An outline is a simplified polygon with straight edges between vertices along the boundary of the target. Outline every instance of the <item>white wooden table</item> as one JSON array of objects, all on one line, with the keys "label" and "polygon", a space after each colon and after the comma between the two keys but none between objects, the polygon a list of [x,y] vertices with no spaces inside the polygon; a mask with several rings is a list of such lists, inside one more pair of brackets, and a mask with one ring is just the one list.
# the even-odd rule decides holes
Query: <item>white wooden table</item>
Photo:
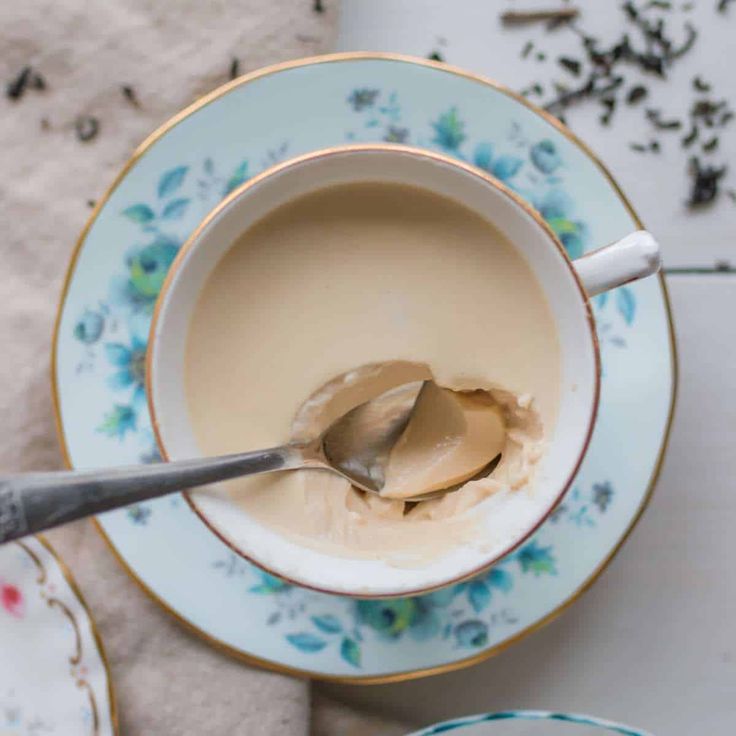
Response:
[{"label": "white wooden table", "polygon": [[[679,350],[680,379],[676,415],[667,457],[651,504],[629,541],[595,586],[560,619],[489,661],[463,671],[410,683],[371,687],[320,685],[331,697],[418,725],[478,711],[522,707],[559,709],[587,712],[645,727],[659,736],[730,736],[736,732],[736,554],[732,539],[736,518],[736,274],[714,270],[716,262],[736,263],[736,205],[725,199],[707,212],[691,214],[681,205],[685,195],[684,158],[675,141],[657,157],[630,152],[628,142],[648,132],[639,112],[607,130],[597,123],[600,107],[593,105],[568,116],[570,126],[597,151],[616,176],[642,218],[663,244]],[[526,7],[526,3],[496,0],[343,0],[339,50],[380,50],[425,55],[438,49],[448,62],[488,75],[518,90],[554,70],[554,62],[520,61],[519,50],[531,34],[551,57],[569,50],[560,36],[532,30],[499,32],[498,13],[511,7]],[[714,13],[715,2],[699,0],[693,14],[702,34],[691,55],[682,61],[667,87],[652,84],[652,104],[675,114],[685,109],[691,96],[683,93],[696,73],[713,82],[716,95],[728,95],[736,105],[735,67],[726,57],[736,30],[736,6],[725,17]],[[582,4],[587,27],[613,28],[619,4],[589,1]],[[736,129],[721,137],[726,158],[736,162]]]}]

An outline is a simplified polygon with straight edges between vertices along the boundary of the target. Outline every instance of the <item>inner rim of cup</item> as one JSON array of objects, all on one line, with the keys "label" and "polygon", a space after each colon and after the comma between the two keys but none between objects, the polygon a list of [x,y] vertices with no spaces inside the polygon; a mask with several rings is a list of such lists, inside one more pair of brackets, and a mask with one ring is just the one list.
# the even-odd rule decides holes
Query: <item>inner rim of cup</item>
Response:
[{"label": "inner rim of cup", "polygon": [[[369,597],[416,594],[472,576],[512,551],[540,526],[573,480],[590,440],[599,397],[599,353],[592,315],[586,294],[565,251],[539,214],[510,189],[482,171],[443,155],[411,147],[387,145],[348,146],[317,151],[276,166],[253,178],[232,193],[207,216],[179,252],[162,289],[153,318],[147,369],[147,393],[155,435],[165,459],[176,459],[200,454],[189,428],[189,437],[175,436],[171,427],[188,427],[186,403],[181,385],[172,389],[172,381],[158,377],[176,375],[176,367],[181,367],[189,319],[201,286],[232,243],[249,225],[283,204],[303,194],[335,184],[357,181],[384,181],[418,186],[455,200],[486,217],[491,195],[506,208],[503,216],[535,227],[537,240],[546,242],[540,254],[550,261],[543,266],[556,268],[558,285],[568,297],[575,295],[578,326],[557,325],[573,331],[576,339],[587,333],[582,350],[586,353],[587,375],[579,375],[587,399],[587,411],[577,412],[577,425],[585,430],[577,432],[575,453],[566,464],[569,472],[558,478],[541,511],[512,543],[490,555],[448,561],[445,565],[403,571],[403,575],[390,574],[386,566],[325,577],[323,559],[296,566],[285,559],[296,554],[310,559],[312,552],[281,537],[274,545],[276,532],[249,527],[247,540],[233,532],[236,523],[227,520],[237,506],[203,490],[185,494],[194,511],[217,536],[241,556],[275,574],[304,586],[327,592]],[[417,165],[433,178],[432,186],[398,168]],[[459,199],[456,186],[463,182],[474,184]],[[540,266],[526,259],[537,277]],[[362,560],[352,560],[351,568],[360,568]],[[201,279],[191,279],[191,273],[199,271]],[[492,222],[509,236],[501,222]],[[269,554],[263,554],[259,544],[269,548]],[[363,587],[356,589],[355,580],[360,580]]]}]

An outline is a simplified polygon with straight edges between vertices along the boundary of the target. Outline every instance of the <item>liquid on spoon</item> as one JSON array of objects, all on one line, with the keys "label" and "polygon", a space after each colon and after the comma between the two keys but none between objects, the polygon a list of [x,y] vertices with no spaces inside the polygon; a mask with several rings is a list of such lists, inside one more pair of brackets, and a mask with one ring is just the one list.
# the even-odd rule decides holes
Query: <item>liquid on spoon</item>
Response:
[{"label": "liquid on spoon", "polygon": [[385,498],[410,500],[414,497],[456,485],[472,478],[503,450],[506,439],[506,428],[500,408],[490,401],[486,393],[481,391],[465,393],[442,388],[427,380],[418,396],[409,423],[390,453],[385,475],[385,482],[380,492]]}]

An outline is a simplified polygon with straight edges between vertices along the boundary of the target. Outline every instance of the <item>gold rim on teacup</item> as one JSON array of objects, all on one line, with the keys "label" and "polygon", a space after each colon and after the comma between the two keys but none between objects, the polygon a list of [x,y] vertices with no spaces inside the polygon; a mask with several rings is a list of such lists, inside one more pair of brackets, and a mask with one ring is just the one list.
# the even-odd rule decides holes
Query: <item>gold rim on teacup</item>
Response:
[{"label": "gold rim on teacup", "polygon": [[455,584],[476,576],[515,550],[531,537],[547,519],[573,482],[587,451],[595,424],[600,398],[600,349],[588,293],[564,247],[550,226],[532,206],[507,186],[491,175],[475,167],[443,154],[410,146],[383,143],[379,144],[354,144],[331,147],[308,153],[270,167],[236,188],[207,214],[179,250],[168,272],[155,305],[150,329],[146,362],[146,394],[155,439],[164,460],[171,459],[161,429],[154,391],[155,362],[161,313],[180,270],[202,234],[228,207],[265,181],[310,162],[341,154],[379,152],[402,153],[437,162],[475,177],[502,194],[534,221],[544,233],[568,269],[577,290],[584,313],[594,361],[592,400],[581,447],[564,481],[534,523],[500,551],[473,568],[434,584],[378,593],[336,589],[273,568],[239,546],[219,528],[196,501],[197,491],[185,491],[183,495],[191,508],[202,522],[237,555],[269,573],[296,585],[323,593],[345,595],[356,598],[385,598],[421,595],[443,587]]}]

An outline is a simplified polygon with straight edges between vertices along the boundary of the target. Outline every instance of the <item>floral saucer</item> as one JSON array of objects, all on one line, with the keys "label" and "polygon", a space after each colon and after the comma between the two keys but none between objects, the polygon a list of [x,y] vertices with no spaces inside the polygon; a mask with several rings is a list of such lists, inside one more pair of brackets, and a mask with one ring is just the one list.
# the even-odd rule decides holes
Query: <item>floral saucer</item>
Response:
[{"label": "floral saucer", "polygon": [[111,736],[117,733],[115,707],[105,655],[93,622],[69,572],[44,539],[30,537],[21,541],[0,546],[0,711],[0,733],[4,736],[39,736],[47,733],[98,736]]},{"label": "floral saucer", "polygon": [[645,731],[591,716],[547,711],[506,711],[480,714],[438,723],[409,735],[410,736],[433,736],[437,734],[454,733],[458,736],[543,736],[585,736],[595,734],[607,734],[621,736],[649,736]]},{"label": "floral saucer", "polygon": [[[569,131],[513,93],[485,80],[441,64],[399,56],[351,53],[304,60],[271,67],[233,81],[194,104],[157,131],[139,148],[94,212],[81,237],[68,273],[53,343],[53,383],[60,435],[69,465],[79,468],[157,460],[144,394],[144,361],[148,325],[159,288],[178,249],[202,217],[227,193],[254,174],[292,155],[354,141],[403,142],[449,153],[491,172],[535,204],[573,256],[618,238],[640,225],[635,214],[605,169]],[[488,657],[554,617],[595,580],[628,534],[646,504],[661,462],[674,401],[675,361],[670,314],[663,282],[651,279],[597,298],[595,307],[604,371],[600,413],[592,443],[575,483],[551,518],[528,543],[479,578],[421,597],[384,601],[354,600],[311,592],[275,579],[237,557],[202,524],[180,497],[165,498],[99,517],[98,526],[125,568],[171,614],[214,644],[248,661],[281,670],[320,678],[382,682],[449,670]]]}]

